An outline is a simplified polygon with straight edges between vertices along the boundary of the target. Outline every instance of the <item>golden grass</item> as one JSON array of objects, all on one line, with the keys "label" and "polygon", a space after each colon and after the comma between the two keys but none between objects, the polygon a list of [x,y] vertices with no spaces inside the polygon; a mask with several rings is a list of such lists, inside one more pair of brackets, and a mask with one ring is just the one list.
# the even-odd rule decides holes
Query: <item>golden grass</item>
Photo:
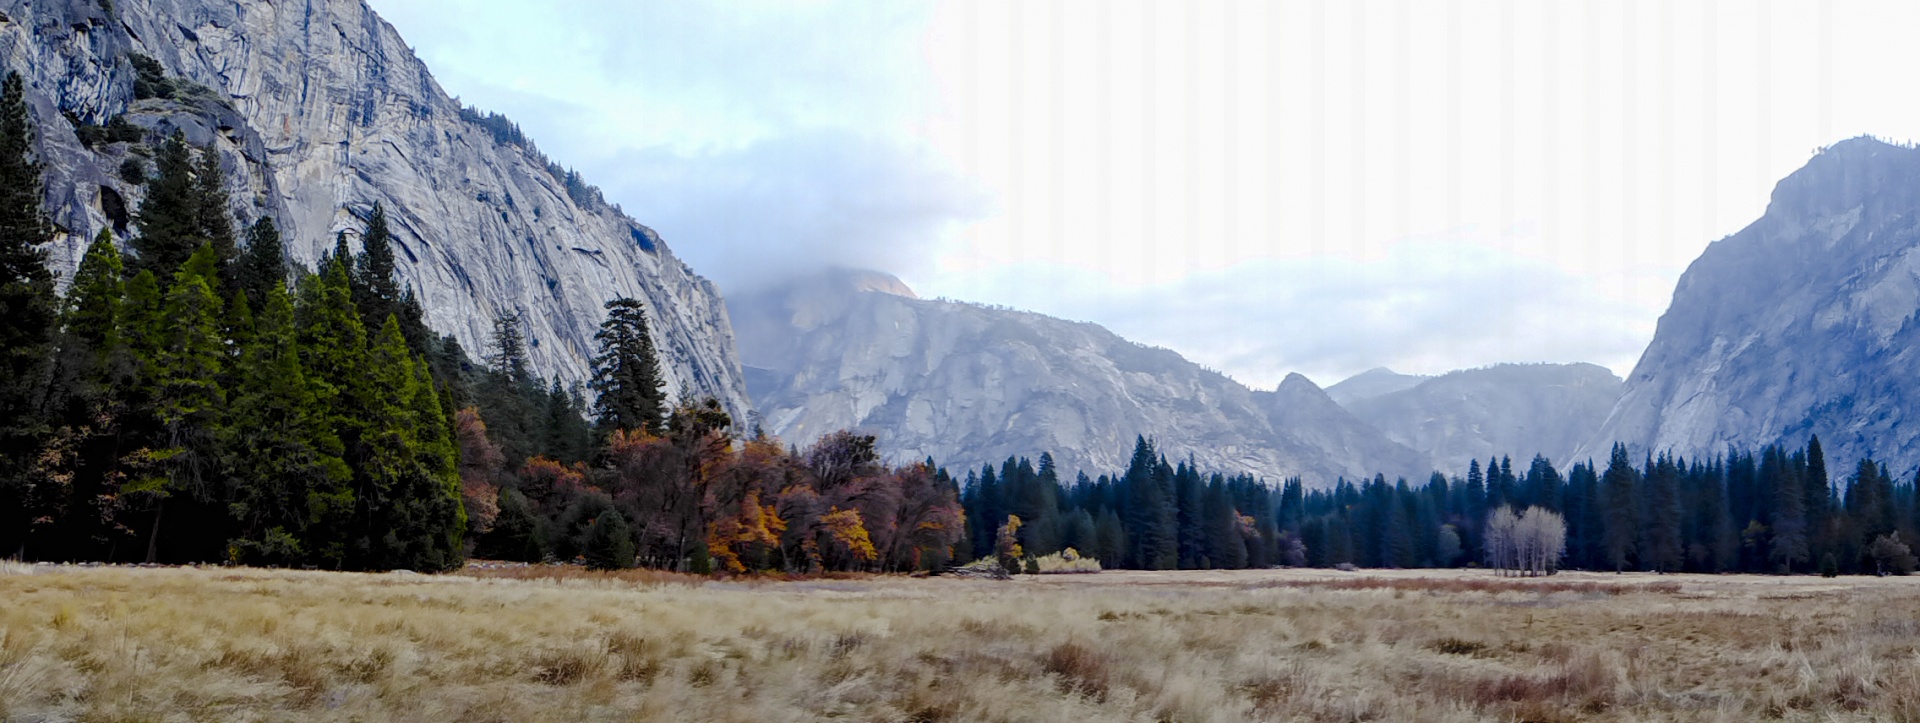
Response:
[{"label": "golden grass", "polygon": [[1799,720],[1920,721],[1920,578],[1784,578],[1567,574],[1538,580],[1498,579],[1485,572],[1115,572],[996,581],[943,579],[711,580],[658,573],[591,574],[569,569],[520,568],[444,576],[213,569],[45,569],[0,580],[0,720],[416,720],[525,721],[666,720],[731,721],[1324,720],[1347,721]]}]

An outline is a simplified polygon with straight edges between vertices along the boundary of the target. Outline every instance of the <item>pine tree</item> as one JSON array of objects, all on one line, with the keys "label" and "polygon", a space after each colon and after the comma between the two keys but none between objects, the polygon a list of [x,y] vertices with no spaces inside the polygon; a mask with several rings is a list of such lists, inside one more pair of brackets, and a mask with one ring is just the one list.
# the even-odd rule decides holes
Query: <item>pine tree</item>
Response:
[{"label": "pine tree", "polygon": [[1626,568],[1635,552],[1635,544],[1639,531],[1638,475],[1632,465],[1624,445],[1616,443],[1613,448],[1608,466],[1602,477],[1601,494],[1605,526],[1602,536],[1604,563],[1619,572]]},{"label": "pine tree", "polygon": [[[299,329],[297,343],[300,365],[311,388],[319,426],[332,431],[339,437],[343,457],[357,458],[365,426],[367,383],[365,376],[366,335],[356,309],[352,305],[345,259],[336,254],[324,261],[319,274],[302,279],[295,318]],[[317,564],[338,569],[348,563],[352,519],[359,504],[355,485],[351,483],[310,491],[307,504],[310,533],[305,537],[307,556]]]},{"label": "pine tree", "polygon": [[609,315],[596,335],[600,350],[593,360],[594,375],[590,386],[598,395],[594,404],[596,430],[601,436],[617,429],[658,431],[666,410],[664,385],[642,302],[622,297],[605,304]]},{"label": "pine tree", "polygon": [[520,318],[517,314],[502,314],[495,317],[491,347],[486,355],[489,368],[482,378],[480,400],[482,416],[489,421],[488,434],[501,448],[510,465],[517,465],[520,460],[543,453],[545,438],[539,427],[545,416],[547,397],[531,373]]},{"label": "pine tree", "polygon": [[1681,504],[1678,496],[1679,470],[1671,455],[1662,454],[1645,476],[1645,482],[1641,492],[1644,497],[1643,537],[1638,547],[1641,564],[1658,572],[1678,572],[1682,563],[1681,520]]},{"label": "pine tree", "polygon": [[1769,561],[1782,573],[1791,573],[1795,566],[1809,561],[1804,483],[1791,467],[1791,462],[1780,448],[1771,446],[1763,450],[1759,479],[1772,496],[1771,526],[1773,534],[1768,554]]},{"label": "pine tree", "polygon": [[221,302],[213,293],[207,277],[196,271],[208,267],[214,251],[205,245],[181,269],[166,295],[163,312],[167,331],[158,337],[160,342],[154,361],[155,402],[154,415],[164,434],[161,446],[155,453],[166,474],[134,488],[156,499],[155,512],[149,534],[147,561],[155,562],[167,503],[176,496],[184,496],[189,503],[209,503],[218,499],[223,460],[218,442],[226,396],[219,383],[225,346],[221,331]]},{"label": "pine tree", "polygon": [[240,358],[227,444],[234,454],[232,514],[237,518],[239,536],[231,544],[231,556],[248,563],[289,565],[307,560],[303,544],[313,516],[313,501],[341,491],[351,482],[351,471],[340,457],[343,452],[339,438],[323,424],[325,418],[301,364],[291,300],[284,286],[267,286],[265,305],[258,317],[251,340]]},{"label": "pine tree", "polygon": [[195,235],[212,250],[217,275],[206,279],[217,296],[223,296],[234,288],[230,265],[236,255],[236,243],[219,153],[211,145],[200,149],[195,163],[192,189]]},{"label": "pine tree", "polygon": [[407,348],[396,316],[389,315],[368,349],[364,368],[368,384],[360,413],[366,420],[359,457],[351,459],[362,494],[357,497],[356,536],[349,547],[350,561],[356,567],[383,569],[398,567],[420,570],[443,570],[457,563],[465,524],[451,443],[431,381],[418,369]]},{"label": "pine tree", "polygon": [[362,239],[362,252],[355,260],[353,271],[353,298],[362,315],[363,321],[368,328],[377,328],[390,315],[401,315],[402,296],[395,278],[395,259],[392,247],[392,237],[384,206],[376,201]]},{"label": "pine tree", "polygon": [[617,510],[608,509],[594,518],[583,545],[583,553],[588,568],[596,570],[616,570],[634,567],[635,547],[630,527],[625,519]]},{"label": "pine tree", "polygon": [[262,217],[249,228],[247,245],[233,264],[232,274],[235,286],[246,294],[253,306],[265,308],[270,290],[277,287],[284,291],[288,274],[284,246],[276,225],[271,217]]},{"label": "pine tree", "polygon": [[32,158],[33,130],[24,98],[23,82],[17,73],[9,73],[0,92],[0,511],[0,547],[0,554],[7,554],[24,544],[25,519],[14,519],[18,511],[29,514],[29,500],[34,497],[31,465],[48,431],[40,408],[46,388],[56,314],[53,278],[40,247],[52,239],[42,206],[42,175],[40,165]]},{"label": "pine tree", "polygon": [[541,426],[544,436],[541,455],[567,464],[585,460],[591,446],[591,429],[584,416],[585,410],[582,400],[562,386],[559,378],[555,377],[551,382],[545,400],[545,413]]},{"label": "pine tree", "polygon": [[152,271],[157,278],[168,278],[206,239],[201,236],[201,204],[194,180],[195,164],[183,133],[177,131],[157,148],[154,176],[147,180],[147,195],[135,215],[139,233],[132,241],[134,256],[131,271]]}]

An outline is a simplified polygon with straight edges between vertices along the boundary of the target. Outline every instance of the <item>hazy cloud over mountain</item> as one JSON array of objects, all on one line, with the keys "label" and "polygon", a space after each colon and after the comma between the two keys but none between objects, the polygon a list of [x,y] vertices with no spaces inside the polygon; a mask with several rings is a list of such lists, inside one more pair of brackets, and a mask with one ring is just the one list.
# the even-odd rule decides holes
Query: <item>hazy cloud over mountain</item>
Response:
[{"label": "hazy cloud over mountain", "polygon": [[1920,100],[1885,89],[1920,84],[1920,49],[1904,36],[1920,17],[1913,3],[1776,2],[1745,11],[1678,3],[1496,4],[1234,0],[1215,3],[818,0],[804,3],[587,0],[538,8],[506,0],[375,0],[454,94],[517,119],[556,161],[576,167],[638,219],[659,229],[697,270],[732,291],[828,265],[876,267],[899,275],[921,292],[1087,319],[1267,387],[1295,369],[1325,383],[1377,365],[1419,374],[1506,361],[1595,361],[1623,374],[1644,348],[1682,270],[1708,245],[1760,215],[1772,185],[1821,146],[1859,133],[1910,139]]},{"label": "hazy cloud over mountain", "polygon": [[1196,275],[1172,284],[1118,288],[1085,271],[1058,268],[975,274],[960,282],[995,300],[1068,318],[1097,320],[1128,338],[1179,350],[1199,363],[1228,372],[1256,388],[1271,388],[1290,371],[1299,371],[1326,385],[1376,365],[1423,372],[1477,366],[1489,359],[1566,362],[1589,361],[1619,369],[1631,367],[1659,312],[1616,301],[1595,289],[1595,282],[1541,263],[1517,259],[1468,245],[1428,243],[1400,246],[1375,261],[1263,261]]}]

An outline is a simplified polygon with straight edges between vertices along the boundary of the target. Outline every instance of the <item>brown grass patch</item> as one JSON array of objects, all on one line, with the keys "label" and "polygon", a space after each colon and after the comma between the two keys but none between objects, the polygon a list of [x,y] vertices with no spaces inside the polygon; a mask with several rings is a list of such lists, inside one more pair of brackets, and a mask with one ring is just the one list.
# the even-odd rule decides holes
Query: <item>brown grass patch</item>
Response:
[{"label": "brown grass patch", "polygon": [[1477,571],[1107,573],[1001,582],[934,578],[713,579],[646,571],[595,573],[565,566],[522,566],[437,576],[214,569],[40,569],[0,580],[0,720],[422,720],[575,721],[605,719],[760,720],[1374,720],[1506,721],[1831,719],[1920,722],[1920,580],[1566,574],[1544,579],[1502,579]]},{"label": "brown grass patch", "polygon": [[1257,585],[1263,587],[1310,588],[1339,590],[1389,590],[1398,592],[1461,593],[1495,594],[1513,592],[1542,594],[1563,593],[1596,594],[1615,596],[1631,594],[1677,594],[1682,590],[1679,582],[1665,582],[1622,584],[1582,581],[1556,581],[1550,578],[1500,578],[1420,577],[1406,578],[1346,577],[1265,582]]}]

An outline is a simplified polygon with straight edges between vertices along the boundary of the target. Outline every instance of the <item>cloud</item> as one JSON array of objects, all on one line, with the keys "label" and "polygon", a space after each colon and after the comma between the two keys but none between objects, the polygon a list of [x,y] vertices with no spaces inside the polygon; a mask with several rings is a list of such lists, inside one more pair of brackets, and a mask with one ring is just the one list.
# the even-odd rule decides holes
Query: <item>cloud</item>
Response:
[{"label": "cloud", "polygon": [[1555,266],[1464,243],[1421,242],[1396,245],[1374,260],[1331,258],[1255,261],[1165,284],[1123,287],[1097,273],[1064,267],[1005,267],[968,273],[967,278],[921,290],[925,293],[991,299],[1068,318],[1095,320],[1133,341],[1170,348],[1259,389],[1276,385],[1289,371],[1301,371],[1324,386],[1374,366],[1388,366],[1406,373],[1431,373],[1511,361],[1594,362],[1626,374],[1639,354],[1658,314]]},{"label": "cloud", "polygon": [[377,9],[415,46],[446,89],[471,104],[512,117],[555,162],[574,168],[637,219],[659,231],[678,255],[729,292],[826,265],[860,266],[907,274],[926,267],[956,225],[986,215],[992,208],[983,192],[934,153],[919,131],[936,92],[921,45],[934,11],[931,3],[858,0],[745,0],[720,4],[656,0],[583,0],[536,12],[509,0],[373,0]]},{"label": "cloud", "polygon": [[[804,128],[853,128],[892,133],[910,131],[931,101],[929,71],[917,48],[932,11],[928,3],[831,0],[796,2],[749,0],[721,4],[655,0],[580,0],[530,12],[526,3],[501,0],[374,0],[375,6],[418,50],[445,88],[469,102],[513,117],[562,163],[582,164],[609,151],[670,146],[686,151],[712,145],[737,145]],[[558,113],[562,106],[574,106],[579,112]]]},{"label": "cloud", "polygon": [[870,267],[908,276],[925,269],[956,225],[988,214],[990,202],[976,186],[950,171],[922,147],[849,131],[818,130],[771,137],[739,148],[687,153],[665,147],[620,153],[582,169],[631,214],[659,231],[676,253],[731,294],[828,266]]}]

